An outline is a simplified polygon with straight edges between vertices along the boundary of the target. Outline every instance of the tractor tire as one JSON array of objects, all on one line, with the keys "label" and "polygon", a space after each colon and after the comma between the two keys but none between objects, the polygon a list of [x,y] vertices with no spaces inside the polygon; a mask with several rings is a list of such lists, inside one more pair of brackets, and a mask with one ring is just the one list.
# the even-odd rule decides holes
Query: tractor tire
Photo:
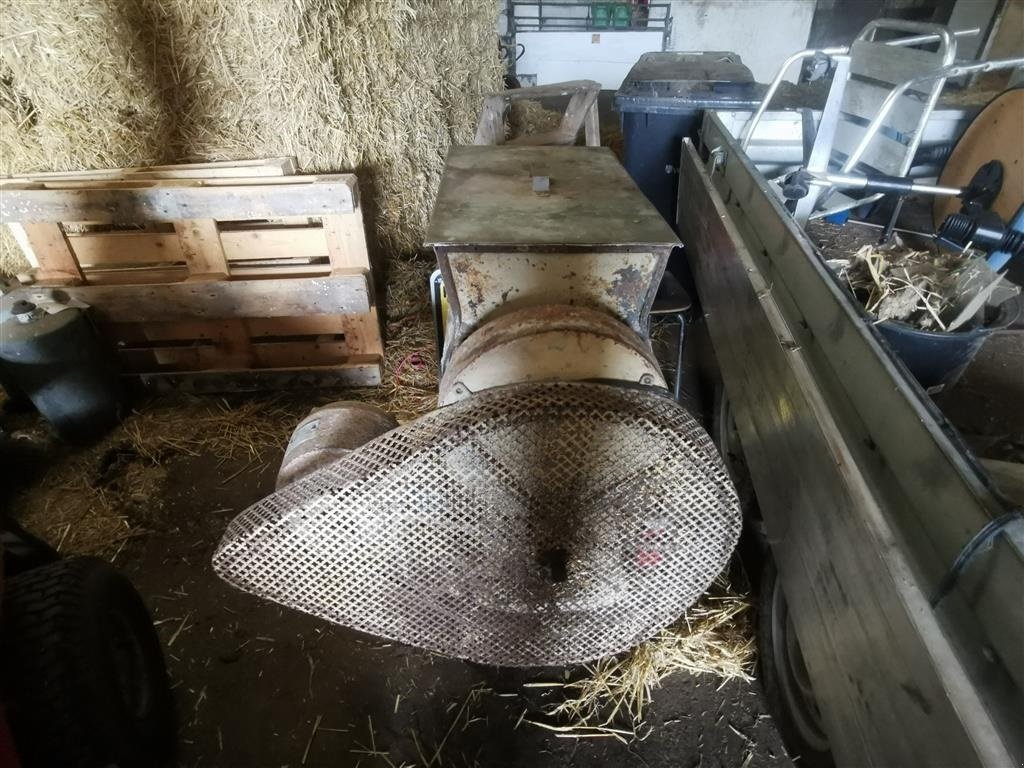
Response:
[{"label": "tractor tire", "polygon": [[7,582],[0,611],[0,666],[9,722],[24,768],[98,768],[103,765],[127,768],[164,766],[173,760],[176,741],[176,722],[173,702],[159,641],[145,606],[131,583],[107,562],[93,557],[76,557],[33,569]]}]

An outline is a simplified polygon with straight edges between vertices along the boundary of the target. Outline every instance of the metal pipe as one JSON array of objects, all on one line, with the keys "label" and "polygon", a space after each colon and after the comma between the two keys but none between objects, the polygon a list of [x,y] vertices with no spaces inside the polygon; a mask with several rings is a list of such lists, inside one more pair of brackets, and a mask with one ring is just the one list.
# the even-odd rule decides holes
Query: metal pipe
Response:
[{"label": "metal pipe", "polygon": [[[835,186],[850,189],[863,189],[872,184],[872,180],[869,176],[860,174],[826,172],[813,175],[809,183],[815,186]],[[904,179],[906,189],[904,193],[921,193],[942,196],[958,196],[963,192],[963,188],[927,184],[908,179]]]},{"label": "metal pipe", "polygon": [[[940,37],[937,33],[933,33],[885,41],[884,44],[899,47],[916,45],[926,43],[939,41]],[[972,37],[977,35],[981,32],[980,28],[971,28],[973,29],[959,30],[952,32],[954,37]]]},{"label": "metal pipe", "polygon": [[747,130],[741,143],[741,149],[745,151],[757,126],[775,93],[781,84],[788,69],[796,62],[815,55],[833,56],[846,54],[850,51],[848,46],[838,46],[822,49],[805,49],[797,52],[788,57],[777,72],[764,97],[758,108],[748,124]]}]

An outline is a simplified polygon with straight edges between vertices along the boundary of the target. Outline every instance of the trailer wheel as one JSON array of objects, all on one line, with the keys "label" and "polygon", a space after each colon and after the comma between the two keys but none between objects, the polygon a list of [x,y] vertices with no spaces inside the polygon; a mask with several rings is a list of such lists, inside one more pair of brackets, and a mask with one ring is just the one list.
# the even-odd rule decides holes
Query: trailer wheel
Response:
[{"label": "trailer wheel", "polygon": [[768,555],[761,580],[758,609],[758,642],[762,683],[784,742],[793,757],[799,756],[801,765],[817,768],[831,768],[834,764],[827,735],[822,725],[821,718],[799,644],[790,618],[785,596],[782,589],[774,559]]},{"label": "trailer wheel", "polygon": [[172,698],[158,638],[143,602],[129,581],[108,563],[97,558],[82,557],[63,560],[27,571],[6,583],[3,597],[2,656],[4,694],[16,747],[26,768],[57,766],[88,768],[113,765],[122,768],[161,766],[171,762],[177,733]]}]

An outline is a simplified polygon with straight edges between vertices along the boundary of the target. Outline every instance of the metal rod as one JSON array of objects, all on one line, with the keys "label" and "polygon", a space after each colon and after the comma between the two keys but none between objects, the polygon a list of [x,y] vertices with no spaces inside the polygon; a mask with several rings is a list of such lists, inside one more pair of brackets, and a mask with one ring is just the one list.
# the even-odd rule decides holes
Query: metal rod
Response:
[{"label": "metal rod", "polygon": [[797,52],[788,57],[777,72],[764,97],[750,121],[741,143],[741,149],[746,151],[755,130],[775,93],[781,84],[788,69],[796,62],[815,55],[833,56],[846,54],[850,51],[848,46],[838,46],[822,49],[805,49]]},{"label": "metal rod", "polygon": [[[924,34],[921,35],[885,41],[886,45],[901,47],[939,41],[941,37],[937,34]],[[980,28],[971,28],[973,29],[959,30],[953,32],[954,37],[972,37],[977,35],[981,32]]]},{"label": "metal rod", "polygon": [[[859,174],[827,172],[816,174],[811,178],[810,183],[815,186],[836,186],[851,189],[862,189],[870,185],[871,180],[870,176]],[[912,192],[943,196],[958,196],[963,193],[963,188],[927,184],[907,179],[908,192]]]}]

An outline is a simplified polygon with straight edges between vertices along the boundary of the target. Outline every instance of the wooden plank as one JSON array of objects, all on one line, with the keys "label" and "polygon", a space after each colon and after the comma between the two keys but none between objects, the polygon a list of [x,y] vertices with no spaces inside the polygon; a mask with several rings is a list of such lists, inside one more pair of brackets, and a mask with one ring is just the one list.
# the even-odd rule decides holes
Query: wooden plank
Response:
[{"label": "wooden plank", "polygon": [[[892,46],[881,43],[861,40],[854,42],[851,48],[851,73],[894,85],[899,84],[942,67],[942,57],[936,53],[924,51],[910,47]],[[915,89],[923,93],[928,93],[934,85],[934,81],[926,83]]]},{"label": "wooden plank", "polygon": [[[324,227],[311,225],[295,226],[233,230],[221,229],[221,240],[227,261],[249,260],[286,257],[297,259],[321,259],[329,256],[327,236]],[[337,217],[345,219],[358,216],[360,231],[362,224],[361,208],[357,213],[347,214]],[[354,264],[351,266],[364,266],[361,264]],[[365,250],[365,238],[362,244]]]},{"label": "wooden plank", "polygon": [[329,176],[312,176],[268,177],[260,179],[109,181],[99,182],[70,182],[60,185],[38,182],[5,184],[0,201],[0,215],[5,223],[30,221],[69,222],[81,221],[123,223],[170,222],[183,219],[210,218],[225,220],[264,219],[288,216],[319,216],[353,212],[357,197],[355,177],[347,173]]},{"label": "wooden plank", "polygon": [[227,178],[293,175],[298,171],[295,157],[278,157],[266,159],[144,166],[115,169],[41,172],[24,174],[9,178],[0,179],[0,185],[14,181],[108,180],[130,178],[171,179],[198,178]]},{"label": "wooden plank", "polygon": [[[909,153],[909,148],[901,143],[879,132],[871,140],[859,162],[883,173],[895,175],[903,175],[903,166]],[[842,119],[838,124],[833,144],[833,149],[849,157],[858,145],[865,132],[864,127]]]},{"label": "wooden plank", "polygon": [[[1005,756],[987,724],[977,722],[984,711],[925,595],[920,580],[863,473],[870,465],[857,462],[829,404],[821,379],[799,335],[800,323],[786,317],[777,302],[779,271],[764,277],[747,245],[691,147],[685,147],[680,171],[681,198],[688,207],[679,220],[692,257],[709,325],[781,571],[796,626],[838,765],[953,765],[1010,764],[992,756]],[[732,204],[746,208],[751,196],[743,189]],[[832,329],[842,322],[832,313]],[[730,151],[726,173],[735,155]]]},{"label": "wooden plank", "polygon": [[351,316],[348,321],[346,335],[350,345],[363,354],[370,354],[383,355],[383,344],[380,321],[376,307],[371,307],[367,313]]},{"label": "wooden plank", "polygon": [[[200,318],[300,316],[307,314],[360,314],[370,311],[369,292],[365,273],[335,274],[323,277],[255,280],[211,281],[137,285],[81,285],[62,288],[60,293],[89,304],[98,320],[107,322],[164,321]],[[11,292],[6,298],[48,301],[52,292],[44,288],[28,287]]]},{"label": "wooden plank", "polygon": [[127,376],[138,381],[145,387],[158,392],[183,392],[206,393],[241,392],[273,390],[304,390],[316,387],[324,388],[374,386],[380,385],[382,377],[382,365],[379,359],[371,357],[355,357],[345,364],[311,368],[293,368],[235,371],[214,371],[171,373],[149,373]]},{"label": "wooden plank", "polygon": [[25,239],[39,264],[35,278],[54,284],[73,284],[82,282],[84,277],[70,246],[59,223],[26,223],[22,225]]},{"label": "wooden plank", "polygon": [[[185,261],[179,239],[175,233],[127,231],[123,232],[91,232],[66,235],[80,265],[84,267],[93,266],[139,264],[161,264]],[[328,257],[327,239],[322,226],[307,225],[264,228],[218,230],[225,259],[230,261],[288,258],[298,260],[323,259]]]},{"label": "wooden plank", "polygon": [[[872,82],[851,78],[846,85],[841,108],[843,112],[870,121],[876,117],[890,89]],[[918,129],[925,104],[912,96],[904,95],[899,98],[887,117],[884,124],[903,134],[913,135]]]},{"label": "wooden plank", "polygon": [[[85,282],[89,285],[121,285],[126,286],[156,283],[171,283],[185,281],[189,276],[188,269],[183,265],[174,265],[120,268],[116,269],[84,269]],[[36,281],[42,285],[46,281]]]},{"label": "wooden plank", "polygon": [[370,264],[361,207],[347,214],[322,217],[323,230],[332,269],[358,268],[370,270]]},{"label": "wooden plank", "polygon": [[227,277],[229,269],[221,243],[216,221],[212,219],[187,219],[174,222],[175,232],[180,242],[180,249],[191,278],[222,279]]},{"label": "wooden plank", "polygon": [[124,231],[120,232],[93,232],[68,234],[67,239],[80,265],[84,267],[95,266],[141,264],[164,264],[184,261],[179,238],[176,233],[161,233],[138,231]]}]

